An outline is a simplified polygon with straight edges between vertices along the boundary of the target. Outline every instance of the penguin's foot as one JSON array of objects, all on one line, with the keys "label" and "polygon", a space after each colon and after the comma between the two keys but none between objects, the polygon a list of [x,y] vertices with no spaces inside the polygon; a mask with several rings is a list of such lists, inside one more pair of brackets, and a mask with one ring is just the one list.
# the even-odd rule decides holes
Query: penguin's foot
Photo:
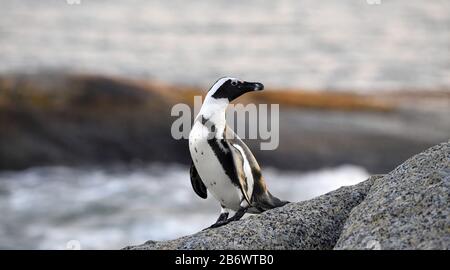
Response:
[{"label": "penguin's foot", "polygon": [[221,213],[216,222],[217,223],[225,221],[228,219],[229,214],[228,212],[225,212]]},{"label": "penguin's foot", "polygon": [[247,212],[248,208],[249,207],[240,207],[233,217],[232,217],[228,219],[229,223],[231,221],[236,221],[241,219],[243,215]]},{"label": "penguin's foot", "polygon": [[231,218],[229,219],[215,221],[217,222],[208,227],[202,230],[203,231],[213,228],[215,228],[228,224],[230,221],[231,223]]},{"label": "penguin's foot", "polygon": [[[225,216],[224,213],[220,215],[218,220],[213,224],[209,227],[204,229],[205,230],[213,228],[216,228],[227,224],[233,221],[236,221],[241,219],[243,215],[247,212],[248,208],[249,207],[241,207],[235,214],[233,217],[227,219],[228,215],[228,213],[225,214],[227,215]],[[224,215],[226,219],[223,219]]]},{"label": "penguin's foot", "polygon": [[232,220],[228,219],[223,221],[217,222],[213,224],[209,227],[205,229],[205,230],[219,227],[227,224],[231,222],[231,221]]},{"label": "penguin's foot", "polygon": [[228,219],[229,214],[228,210],[223,206],[222,207],[222,211],[217,220],[216,223],[215,223],[209,227],[208,227],[202,230],[206,230],[212,228],[218,227],[226,224],[227,223],[223,223]]}]

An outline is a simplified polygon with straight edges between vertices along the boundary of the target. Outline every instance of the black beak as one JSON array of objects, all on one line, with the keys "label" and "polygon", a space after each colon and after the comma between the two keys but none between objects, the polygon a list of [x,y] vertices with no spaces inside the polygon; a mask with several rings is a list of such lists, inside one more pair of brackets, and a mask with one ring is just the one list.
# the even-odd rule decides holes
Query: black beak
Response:
[{"label": "black beak", "polygon": [[260,91],[264,89],[264,85],[261,83],[254,83],[254,90],[256,91]]},{"label": "black beak", "polygon": [[254,82],[243,82],[243,88],[248,91],[260,91],[264,89],[264,85],[262,83]]}]

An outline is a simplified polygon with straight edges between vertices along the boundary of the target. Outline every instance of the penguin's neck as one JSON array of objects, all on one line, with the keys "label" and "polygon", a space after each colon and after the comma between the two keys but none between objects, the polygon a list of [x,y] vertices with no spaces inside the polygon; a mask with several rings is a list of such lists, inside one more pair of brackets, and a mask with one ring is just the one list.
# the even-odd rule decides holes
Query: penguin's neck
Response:
[{"label": "penguin's neck", "polygon": [[223,134],[226,124],[226,110],[229,104],[229,99],[225,98],[218,99],[207,96],[203,104],[197,117],[197,119],[202,116],[209,121],[215,125],[218,134]]}]

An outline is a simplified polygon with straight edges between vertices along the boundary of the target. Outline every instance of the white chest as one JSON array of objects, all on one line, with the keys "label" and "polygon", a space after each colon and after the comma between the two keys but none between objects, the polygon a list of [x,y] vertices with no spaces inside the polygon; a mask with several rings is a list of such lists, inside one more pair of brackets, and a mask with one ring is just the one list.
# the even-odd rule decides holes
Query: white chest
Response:
[{"label": "white chest", "polygon": [[189,148],[192,159],[200,177],[210,193],[224,206],[230,209],[237,211],[239,208],[240,203],[242,199],[242,194],[240,189],[234,185],[225,172],[220,162],[208,142],[208,129],[197,120],[192,129],[189,138]]}]

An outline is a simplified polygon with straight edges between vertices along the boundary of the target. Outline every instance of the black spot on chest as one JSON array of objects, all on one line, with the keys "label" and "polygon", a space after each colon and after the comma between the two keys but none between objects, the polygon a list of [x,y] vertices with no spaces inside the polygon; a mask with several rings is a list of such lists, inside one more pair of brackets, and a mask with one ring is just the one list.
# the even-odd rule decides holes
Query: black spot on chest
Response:
[{"label": "black spot on chest", "polygon": [[203,125],[207,128],[209,133],[211,133],[215,134],[216,132],[216,127],[214,123],[212,122],[207,118],[202,115],[201,117],[201,121],[202,125]]}]

